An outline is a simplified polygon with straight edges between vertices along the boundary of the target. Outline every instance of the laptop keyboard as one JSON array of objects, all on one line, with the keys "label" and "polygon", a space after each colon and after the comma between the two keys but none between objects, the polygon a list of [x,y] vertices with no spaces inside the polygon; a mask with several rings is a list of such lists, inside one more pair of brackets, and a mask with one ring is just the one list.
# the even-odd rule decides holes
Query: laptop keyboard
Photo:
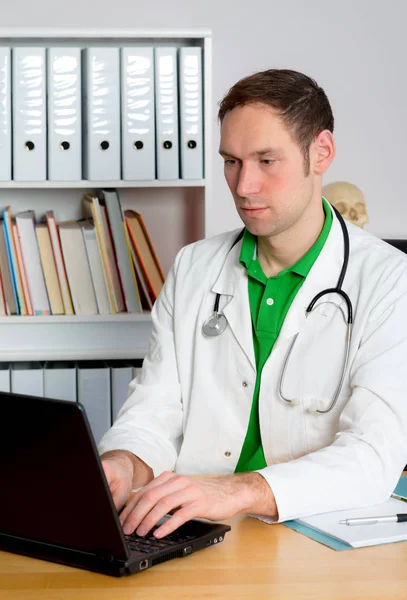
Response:
[{"label": "laptop keyboard", "polygon": [[170,549],[175,546],[189,542],[190,542],[196,538],[196,536],[190,535],[186,535],[176,531],[160,539],[156,539],[153,535],[153,532],[159,527],[155,527],[144,537],[139,536],[135,533],[125,536],[129,547],[132,551],[136,551],[149,554],[159,552],[165,549]]}]

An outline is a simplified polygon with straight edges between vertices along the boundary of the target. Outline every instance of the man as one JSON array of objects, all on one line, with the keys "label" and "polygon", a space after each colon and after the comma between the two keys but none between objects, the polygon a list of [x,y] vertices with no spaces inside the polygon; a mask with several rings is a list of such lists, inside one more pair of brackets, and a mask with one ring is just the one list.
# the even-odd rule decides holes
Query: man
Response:
[{"label": "man", "polygon": [[[348,223],[343,230],[337,216],[321,196],[322,178],[335,156],[332,110],[324,91],[306,75],[286,70],[270,70],[252,75],[235,84],[220,104],[221,139],[220,148],[226,179],[246,230],[236,244],[237,230],[189,245],[180,252],[152,312],[153,334],[141,376],[131,383],[131,393],[115,424],[99,445],[104,468],[118,511],[127,503],[120,516],[125,533],[146,534],[165,514],[173,514],[154,533],[160,538],[195,516],[219,521],[239,513],[255,514],[271,522],[324,512],[379,503],[388,499],[407,460],[407,259],[402,253]],[[341,286],[353,304],[354,324],[346,363],[348,306],[342,292],[323,295],[307,317],[306,310],[312,299],[323,289],[336,288],[343,268],[346,272]],[[213,316],[217,293],[219,300],[218,316],[212,322],[219,335],[208,335],[207,319]],[[350,263],[343,265],[346,229],[350,238]],[[142,489],[131,495],[132,487]]]}]

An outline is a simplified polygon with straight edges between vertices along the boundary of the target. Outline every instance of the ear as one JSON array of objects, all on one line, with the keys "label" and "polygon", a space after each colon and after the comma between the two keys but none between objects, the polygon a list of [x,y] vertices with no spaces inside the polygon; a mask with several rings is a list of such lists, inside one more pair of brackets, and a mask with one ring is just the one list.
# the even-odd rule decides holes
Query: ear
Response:
[{"label": "ear", "polygon": [[315,175],[321,175],[326,172],[326,171],[335,157],[336,150],[335,143],[332,133],[328,130],[324,130],[318,134],[318,135],[311,146],[310,156],[311,170]]}]

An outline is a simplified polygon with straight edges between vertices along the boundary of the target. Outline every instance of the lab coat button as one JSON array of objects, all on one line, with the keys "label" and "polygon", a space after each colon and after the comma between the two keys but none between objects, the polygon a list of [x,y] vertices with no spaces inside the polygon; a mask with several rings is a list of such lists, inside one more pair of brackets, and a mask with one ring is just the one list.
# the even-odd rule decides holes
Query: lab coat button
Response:
[{"label": "lab coat button", "polygon": [[229,451],[225,451],[224,455],[227,457],[230,457],[231,456],[231,452]]},{"label": "lab coat button", "polygon": [[242,384],[243,387],[248,387],[248,383],[245,381],[243,381]]},{"label": "lab coat button", "polygon": [[271,306],[272,305],[274,304],[274,299],[272,298],[268,298],[266,301],[267,305]]}]

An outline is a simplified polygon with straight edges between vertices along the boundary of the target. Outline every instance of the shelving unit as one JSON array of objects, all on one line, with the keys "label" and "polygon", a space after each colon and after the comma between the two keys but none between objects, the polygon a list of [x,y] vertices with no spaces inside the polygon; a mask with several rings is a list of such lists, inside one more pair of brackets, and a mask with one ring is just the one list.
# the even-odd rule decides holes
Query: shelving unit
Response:
[{"label": "shelving unit", "polygon": [[[13,213],[31,208],[39,220],[48,209],[54,210],[58,221],[81,218],[81,198],[86,191],[104,188],[118,188],[123,209],[132,208],[142,213],[163,269],[167,273],[179,249],[184,245],[205,236],[205,201],[211,189],[211,32],[207,30],[149,29],[21,29],[0,28],[0,45],[13,46],[67,46],[86,47],[92,45],[120,46],[131,45],[156,46],[171,46],[196,45],[202,47],[204,94],[203,100],[204,120],[204,158],[205,180],[149,181],[89,181],[85,180],[70,182],[45,181],[41,182],[0,182],[0,207],[10,205]],[[151,326],[150,313],[126,314],[117,315],[24,317],[16,316],[0,317],[0,361],[131,359],[143,358],[147,350]]]},{"label": "shelving unit", "polygon": [[70,189],[109,188],[164,188],[206,187],[206,180],[182,180],[164,181],[160,180],[144,181],[94,181],[90,182],[85,180],[70,182],[49,181],[39,182],[22,182],[18,181],[0,182],[0,189]]},{"label": "shelving unit", "polygon": [[0,349],[0,362],[17,361],[77,360],[130,359],[144,358],[151,328],[151,318],[149,313],[138,314],[100,315],[85,317],[81,316],[9,317],[0,321],[1,344]]}]

